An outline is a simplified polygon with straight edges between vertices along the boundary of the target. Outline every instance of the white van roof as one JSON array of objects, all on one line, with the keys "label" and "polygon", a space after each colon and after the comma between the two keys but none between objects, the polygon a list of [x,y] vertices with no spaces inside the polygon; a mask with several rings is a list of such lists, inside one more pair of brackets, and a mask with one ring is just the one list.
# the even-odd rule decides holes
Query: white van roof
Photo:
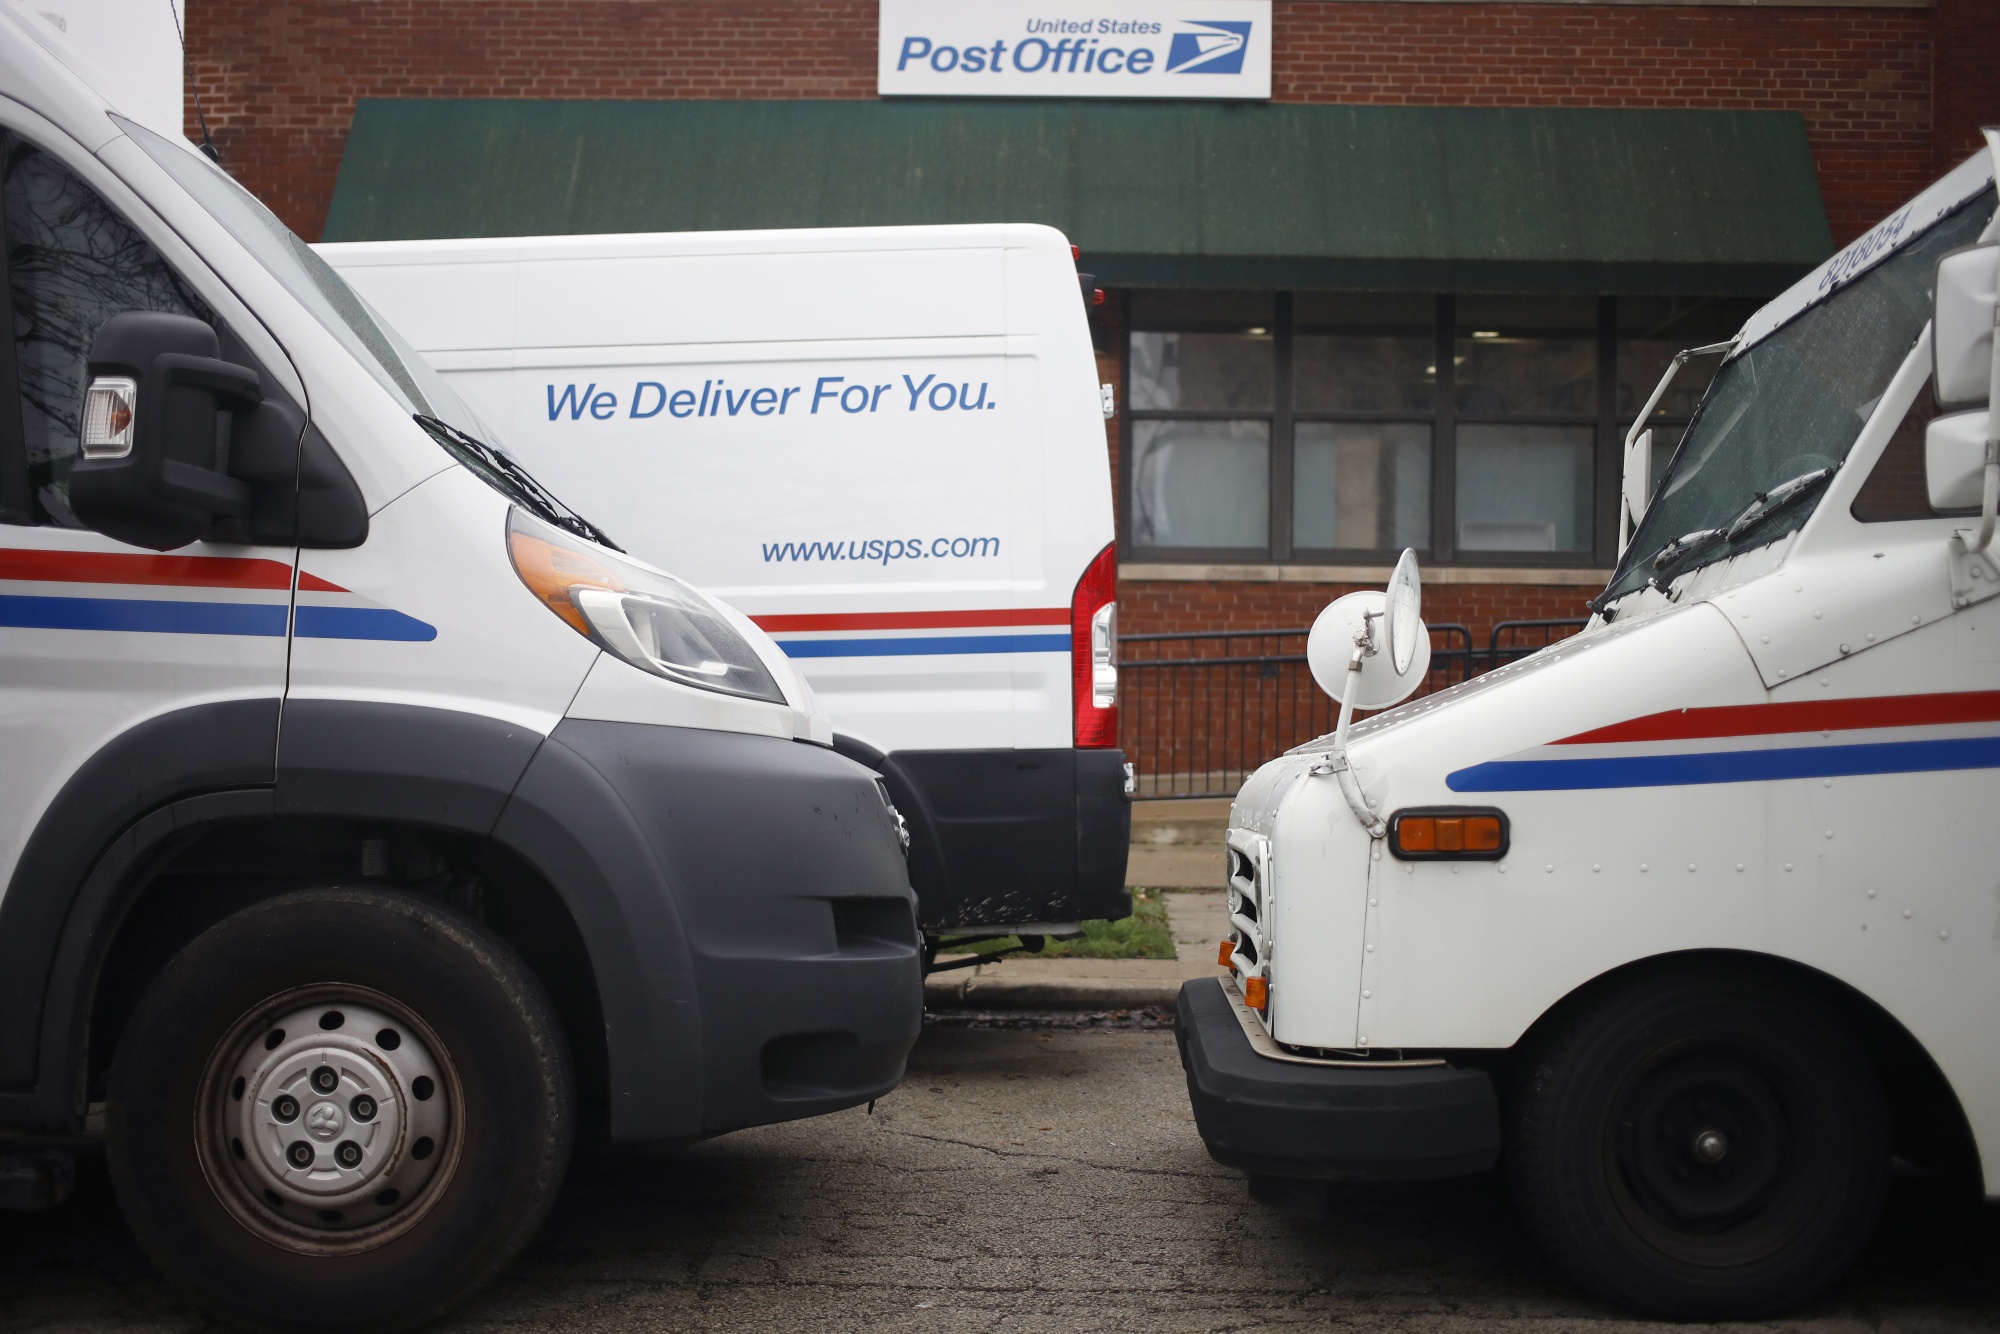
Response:
[{"label": "white van roof", "polygon": [[[315,248],[363,291],[387,299],[380,285],[360,278],[362,270],[395,271],[386,317],[441,369],[468,369],[450,354],[504,351],[524,357],[539,349],[617,349],[950,337],[964,338],[1035,332],[1053,306],[1045,283],[1075,273],[1064,234],[1037,223],[662,233],[338,243]],[[1031,298],[1008,280],[1015,271],[1037,273]]]},{"label": "white van roof", "polygon": [[384,264],[579,258],[591,259],[774,254],[823,254],[849,252],[1012,248],[1068,250],[1070,244],[1062,232],[1048,225],[1023,223],[663,232],[327,243],[314,247],[326,255]]}]

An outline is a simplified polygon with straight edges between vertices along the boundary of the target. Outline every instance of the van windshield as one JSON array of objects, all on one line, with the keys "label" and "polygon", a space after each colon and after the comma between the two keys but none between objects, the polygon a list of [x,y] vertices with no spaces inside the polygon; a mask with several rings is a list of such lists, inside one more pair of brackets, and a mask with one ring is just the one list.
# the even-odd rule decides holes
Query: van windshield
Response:
[{"label": "van windshield", "polygon": [[1930,317],[1932,273],[1941,254],[1975,240],[1994,210],[1994,193],[1990,188],[1938,222],[1929,232],[1723,365],[1687,430],[1608,588],[1592,605],[1602,608],[1657,579],[1661,588],[1683,573],[1781,538],[1803,526]]},{"label": "van windshield", "polygon": [[125,118],[113,116],[118,125],[307,308],[455,460],[538,518],[610,547],[604,534],[558,501],[527,473],[447,383],[328,265],[249,192],[209,160]]}]

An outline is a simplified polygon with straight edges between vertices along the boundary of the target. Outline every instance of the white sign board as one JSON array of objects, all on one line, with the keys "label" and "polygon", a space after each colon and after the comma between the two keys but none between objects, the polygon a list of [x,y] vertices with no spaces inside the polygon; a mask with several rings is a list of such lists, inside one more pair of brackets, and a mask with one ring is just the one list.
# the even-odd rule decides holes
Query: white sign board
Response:
[{"label": "white sign board", "polygon": [[879,0],[878,91],[881,95],[1216,99],[1268,99],[1271,95],[1271,0],[935,0]]}]

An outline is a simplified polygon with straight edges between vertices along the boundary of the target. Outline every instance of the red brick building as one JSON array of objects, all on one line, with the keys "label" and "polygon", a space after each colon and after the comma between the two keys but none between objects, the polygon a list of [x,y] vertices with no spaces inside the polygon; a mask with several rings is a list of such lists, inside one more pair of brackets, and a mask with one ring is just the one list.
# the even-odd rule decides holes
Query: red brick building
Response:
[{"label": "red brick building", "polygon": [[[1356,583],[1378,583],[1400,545],[1425,551],[1428,617],[1471,625],[1477,643],[1496,619],[1578,616],[1615,555],[1616,442],[1672,349],[1728,332],[1748,308],[1975,148],[1979,123],[2000,121],[2000,27],[1990,0],[1703,0],[1699,3],[1442,0],[1275,0],[1272,107],[1487,108],[1511,117],[1659,111],[1747,115],[1765,129],[1797,126],[1818,210],[1782,257],[1703,281],[1697,270],[1664,268],[1477,266],[1383,269],[1217,267],[1151,283],[1128,276],[1093,317],[1105,379],[1122,387],[1111,437],[1120,519],[1124,631],[1296,627]],[[874,0],[189,0],[189,133],[197,133],[196,102],[226,166],[307,238],[326,229],[358,109],[374,99],[876,100]]]}]

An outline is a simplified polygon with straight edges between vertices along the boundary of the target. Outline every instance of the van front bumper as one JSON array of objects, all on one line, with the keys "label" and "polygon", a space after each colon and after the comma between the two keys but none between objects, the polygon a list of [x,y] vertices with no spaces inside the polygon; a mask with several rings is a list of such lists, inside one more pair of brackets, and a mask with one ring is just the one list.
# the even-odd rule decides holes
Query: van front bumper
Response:
[{"label": "van front bumper", "polygon": [[543,742],[512,794],[495,836],[541,869],[571,907],[590,957],[605,1038],[611,1134],[621,1141],[685,1139],[838,1110],[884,1095],[898,1084],[922,1023],[921,941],[897,830],[875,774],[824,747],[760,735],[568,718]]},{"label": "van front bumper", "polygon": [[1492,1168],[1501,1147],[1497,1102],[1488,1072],[1449,1065],[1362,1067],[1292,1063],[1261,1055],[1253,1048],[1219,980],[1201,979],[1185,983],[1178,996],[1176,1033],[1198,1130],[1215,1161],[1257,1175],[1323,1180],[1420,1180],[1481,1172]]}]

